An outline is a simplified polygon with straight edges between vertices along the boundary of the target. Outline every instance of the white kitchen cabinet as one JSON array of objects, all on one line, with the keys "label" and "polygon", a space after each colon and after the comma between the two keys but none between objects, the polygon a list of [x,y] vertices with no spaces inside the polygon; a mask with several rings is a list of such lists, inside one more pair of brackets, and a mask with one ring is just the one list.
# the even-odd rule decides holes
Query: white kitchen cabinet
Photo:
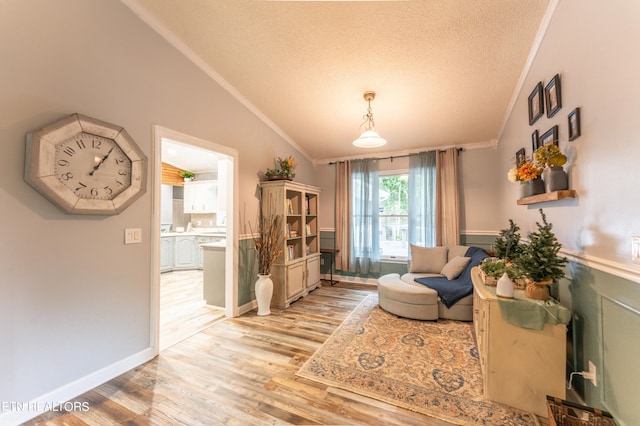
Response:
[{"label": "white kitchen cabinet", "polygon": [[546,394],[565,399],[566,325],[546,323],[543,330],[526,329],[509,323],[503,318],[497,297],[485,287],[479,274],[479,268],[475,267],[471,272],[474,286],[473,321],[483,379],[483,389],[485,398],[527,411],[547,418]]},{"label": "white kitchen cabinet", "polygon": [[173,269],[174,257],[174,244],[175,238],[172,236],[162,236],[161,239],[161,251],[160,268],[160,272],[165,272],[169,271]]},{"label": "white kitchen cabinet", "polygon": [[272,266],[272,279],[274,286],[272,301],[272,306],[282,309],[286,308],[294,301],[306,295],[320,285],[320,255],[318,223],[319,199],[320,188],[289,181],[270,181],[261,183],[263,213],[270,215],[276,214],[283,216],[282,232],[285,236],[282,248],[283,253]]},{"label": "white kitchen cabinet", "polygon": [[186,235],[184,236],[176,236],[174,244],[175,248],[174,255],[174,262],[173,269],[196,269],[198,266],[198,250],[196,242],[196,237],[192,235]]},{"label": "white kitchen cabinet", "polygon": [[185,182],[184,189],[184,213],[215,213],[217,210],[217,181],[195,181],[191,182]]}]

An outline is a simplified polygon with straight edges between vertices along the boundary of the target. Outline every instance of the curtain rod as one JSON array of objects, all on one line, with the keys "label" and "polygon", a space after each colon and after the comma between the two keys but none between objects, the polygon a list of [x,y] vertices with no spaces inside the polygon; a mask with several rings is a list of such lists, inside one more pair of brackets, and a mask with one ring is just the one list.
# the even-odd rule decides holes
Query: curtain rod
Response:
[{"label": "curtain rod", "polygon": [[[372,157],[372,159],[383,160],[389,159],[392,163],[394,158],[399,158],[408,157],[412,155],[418,154],[422,152],[431,152],[429,151],[422,151],[420,152],[415,152],[417,153],[399,155],[395,156],[381,157]],[[344,162],[349,160],[345,160],[341,161],[337,161],[326,163],[329,165],[334,165],[340,162]],[[458,154],[465,150],[461,147],[457,147],[459,148],[456,148]],[[443,152],[447,150],[445,150],[432,150],[438,152]],[[361,159],[365,159],[367,158],[363,158]]]}]

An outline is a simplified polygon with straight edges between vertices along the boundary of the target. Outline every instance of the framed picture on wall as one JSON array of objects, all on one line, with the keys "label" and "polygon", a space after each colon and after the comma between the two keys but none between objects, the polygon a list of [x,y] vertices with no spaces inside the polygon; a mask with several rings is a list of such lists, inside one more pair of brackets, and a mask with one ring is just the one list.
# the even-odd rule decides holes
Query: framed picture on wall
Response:
[{"label": "framed picture on wall", "polygon": [[531,138],[532,148],[532,152],[535,152],[541,145],[540,141],[539,132],[540,131],[536,130],[532,133]]},{"label": "framed picture on wall", "polygon": [[529,124],[532,125],[543,115],[544,111],[544,106],[543,89],[542,82],[538,82],[534,89],[531,93],[528,98],[528,102]]},{"label": "framed picture on wall", "polygon": [[521,148],[521,149],[517,151],[515,155],[516,161],[516,167],[518,167],[523,163],[526,161],[526,157],[525,148]]},{"label": "framed picture on wall", "polygon": [[580,124],[580,108],[575,108],[568,116],[569,140],[572,141],[577,138],[581,135]]},{"label": "framed picture on wall", "polygon": [[560,77],[557,73],[546,86],[545,89],[545,94],[547,110],[547,117],[551,118],[562,108],[561,97]]},{"label": "framed picture on wall", "polygon": [[540,139],[540,146],[551,144],[553,143],[557,146],[559,145],[558,134],[558,125],[556,125],[541,135]]}]

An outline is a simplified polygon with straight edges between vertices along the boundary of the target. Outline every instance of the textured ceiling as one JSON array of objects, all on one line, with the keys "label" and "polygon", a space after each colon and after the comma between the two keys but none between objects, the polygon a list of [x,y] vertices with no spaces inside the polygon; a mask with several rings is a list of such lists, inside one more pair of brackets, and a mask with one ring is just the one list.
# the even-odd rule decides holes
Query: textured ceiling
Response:
[{"label": "textured ceiling", "polygon": [[[548,0],[514,1],[510,0],[321,1],[183,0],[123,0],[147,20],[157,20],[162,35],[178,39],[218,74],[276,130],[312,159],[317,161],[382,152],[400,152],[432,147],[485,143],[496,139],[548,5]],[[372,106],[377,131],[388,140],[388,145],[371,150],[353,147],[352,141],[358,137],[367,105],[363,98],[365,90],[374,90],[377,94]]]}]

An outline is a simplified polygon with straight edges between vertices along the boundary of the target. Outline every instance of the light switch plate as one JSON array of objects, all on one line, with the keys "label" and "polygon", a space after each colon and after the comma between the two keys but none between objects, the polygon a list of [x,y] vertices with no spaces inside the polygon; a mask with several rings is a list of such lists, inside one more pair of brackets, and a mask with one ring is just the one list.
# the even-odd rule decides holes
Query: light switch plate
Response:
[{"label": "light switch plate", "polygon": [[632,236],[632,262],[637,263],[635,264],[640,264],[640,236]]},{"label": "light switch plate", "polygon": [[125,239],[124,243],[127,244],[132,244],[141,243],[142,241],[141,228],[128,228],[126,229],[125,230]]}]

